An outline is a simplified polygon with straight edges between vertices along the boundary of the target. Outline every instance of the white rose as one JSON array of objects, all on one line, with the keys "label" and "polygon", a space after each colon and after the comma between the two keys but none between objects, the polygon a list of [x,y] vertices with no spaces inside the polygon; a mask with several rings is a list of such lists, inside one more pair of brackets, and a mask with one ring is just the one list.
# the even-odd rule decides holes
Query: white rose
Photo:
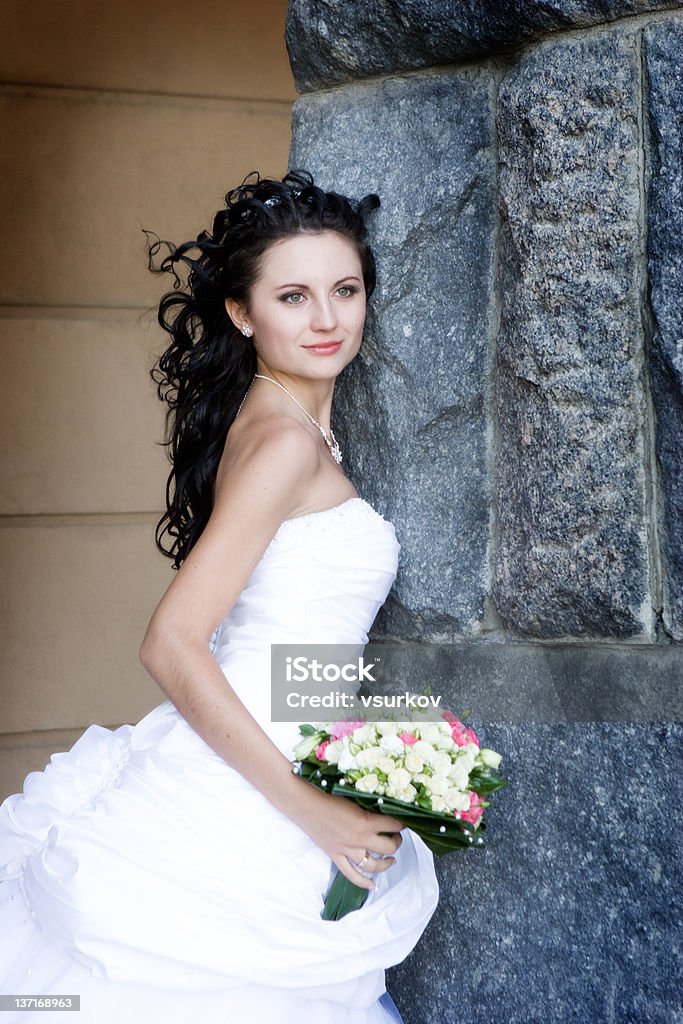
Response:
[{"label": "white rose", "polygon": [[465,767],[469,774],[472,769],[476,759],[476,753],[479,750],[472,743],[460,748],[457,754],[457,758],[455,763]]},{"label": "white rose", "polygon": [[380,755],[381,755],[376,767],[385,774],[387,774],[392,771],[398,766],[395,760],[387,755],[382,753],[380,748]]},{"label": "white rose", "polygon": [[431,798],[432,810],[438,812],[447,812],[449,808],[448,807],[446,802],[442,796],[438,795],[433,795]]},{"label": "white rose", "polygon": [[399,798],[404,801],[410,803],[414,802],[417,795],[417,790],[410,784],[409,784],[401,790],[401,794]]},{"label": "white rose", "polygon": [[424,773],[414,774],[412,782],[415,784],[421,783],[427,785],[432,777]]},{"label": "white rose", "polygon": [[469,772],[466,766],[457,762],[451,769],[448,775],[451,784],[459,789],[465,789],[469,778]]},{"label": "white rose", "polygon": [[445,795],[449,788],[450,783],[448,778],[442,775],[436,775],[430,779],[427,785],[428,790],[433,794]]},{"label": "white rose", "polygon": [[404,768],[396,768],[388,774],[388,785],[393,789],[403,789],[411,783],[411,777],[408,771]]},{"label": "white rose", "polygon": [[502,755],[489,748],[481,748],[475,760],[477,762],[482,765],[495,769],[499,767],[502,759]]},{"label": "white rose", "polygon": [[414,802],[417,792],[415,788],[409,784],[406,786],[401,788],[389,786],[387,788],[386,794],[388,797],[410,803]]},{"label": "white rose", "polygon": [[376,774],[372,773],[369,773],[356,780],[355,784],[355,788],[360,791],[366,793],[375,793],[379,785],[379,780]]},{"label": "white rose", "polygon": [[394,722],[380,722],[376,724],[376,728],[380,735],[381,736],[397,735],[401,731],[400,725]]},{"label": "white rose", "polygon": [[420,726],[420,734],[422,739],[433,744],[439,739],[441,734],[437,723],[427,723]]},{"label": "white rose", "polygon": [[453,810],[465,811],[469,809],[470,803],[469,793],[463,791],[459,788],[455,787],[450,787],[446,793],[446,799]]},{"label": "white rose", "polygon": [[360,750],[356,756],[357,765],[361,768],[365,768],[374,769],[378,768],[382,755],[381,751],[375,747],[371,747]]},{"label": "white rose", "polygon": [[432,767],[435,774],[447,774],[450,770],[453,763],[449,754],[444,751],[436,751],[431,762]]},{"label": "white rose", "polygon": [[421,756],[426,761],[430,764],[435,751],[434,747],[429,743],[423,740],[420,740],[411,746],[411,749]]},{"label": "white rose", "polygon": [[424,766],[423,758],[417,753],[412,748],[408,747],[404,759],[405,768],[412,773],[421,773]]},{"label": "white rose", "polygon": [[356,760],[356,756],[352,754],[347,745],[345,745],[338,760],[337,765],[341,772],[357,769],[358,765]]},{"label": "white rose", "polygon": [[343,742],[336,740],[329,743],[324,752],[324,759],[330,763],[336,763],[338,760],[344,748]]},{"label": "white rose", "polygon": [[376,733],[374,724],[370,723],[364,725],[356,728],[352,736],[353,742],[364,745],[374,745],[376,741]]},{"label": "white rose", "polygon": [[382,736],[379,746],[382,751],[388,754],[392,754],[400,757],[404,751],[404,745],[402,740],[395,734],[391,734]]}]

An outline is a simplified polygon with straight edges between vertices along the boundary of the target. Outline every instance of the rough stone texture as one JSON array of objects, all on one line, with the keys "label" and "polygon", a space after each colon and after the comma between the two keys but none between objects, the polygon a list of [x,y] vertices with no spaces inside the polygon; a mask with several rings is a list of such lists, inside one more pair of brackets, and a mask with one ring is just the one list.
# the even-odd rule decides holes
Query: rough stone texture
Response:
[{"label": "rough stone texture", "polygon": [[357,0],[289,0],[285,37],[297,88],[301,92],[382,74],[460,61],[502,50],[555,31],[613,21],[625,16],[683,6],[675,0],[556,0],[552,3],[540,3],[536,0],[517,0],[513,3],[489,0]]},{"label": "rough stone texture", "polygon": [[[307,166],[327,185],[357,195],[376,190],[384,202],[371,227],[381,277],[362,352],[340,378],[334,402],[348,467],[360,492],[395,523],[402,548],[398,581],[371,634],[371,640],[459,640],[453,644],[405,644],[411,690],[430,685],[449,708],[473,708],[473,724],[485,744],[500,750],[509,786],[491,799],[485,847],[437,859],[442,901],[413,955],[387,973],[387,985],[408,1024],[587,1024],[683,1024],[680,998],[682,725],[681,714],[679,645],[652,641],[683,637],[683,382],[681,276],[683,268],[683,120],[681,19],[665,19],[644,31],[650,143],[647,155],[650,294],[654,332],[650,358],[660,489],[654,494],[646,337],[645,245],[639,42],[641,22],[544,42],[523,54],[501,82],[497,112],[501,225],[497,252],[490,68],[449,69],[332,90],[296,102],[291,166]],[[288,28],[300,88],[472,56],[537,33],[672,5],[586,3],[334,3],[292,0]],[[664,635],[659,632],[658,534],[663,543]],[[488,466],[496,467],[495,495],[491,494]],[[495,421],[487,381],[495,381]]]},{"label": "rough stone texture", "polygon": [[512,632],[529,637],[593,636],[654,638],[654,615],[649,581],[643,397],[640,379],[643,369],[643,332],[640,313],[639,218],[638,54],[635,37],[616,29],[533,49],[503,80],[499,96],[502,314],[498,343],[497,401],[500,437],[497,508],[499,539],[495,565],[494,600],[503,622]]},{"label": "rough stone texture", "polygon": [[490,360],[492,265],[495,209],[491,77],[487,72],[459,72],[367,84],[298,100],[294,109],[290,167],[307,167],[324,186],[358,197],[375,190],[383,204],[372,216],[372,242],[378,260],[379,280],[361,353],[342,374],[335,393],[334,422],[348,468],[360,492],[395,523],[402,547],[400,573],[391,598],[382,613],[384,630],[404,638],[446,639],[480,633],[486,587],[490,495],[487,443],[487,413]]},{"label": "rough stone texture", "polygon": [[656,445],[661,492],[661,538],[664,567],[664,597],[663,618],[666,629],[676,640],[683,640],[683,192],[683,26],[682,20],[668,19],[648,27],[644,33],[647,107],[649,116],[648,177],[648,264],[651,306],[654,324],[650,355],[650,368],[656,415]]},{"label": "rough stone texture", "polygon": [[427,685],[441,698],[439,709],[448,708],[461,712],[470,708],[480,719],[510,724],[606,722],[654,723],[683,721],[683,657],[677,644],[648,645],[596,642],[540,643],[535,642],[495,643],[487,641],[461,641],[450,644],[410,644],[389,642],[373,634],[365,650],[366,661],[380,660],[375,680],[363,692],[404,695],[406,688],[422,692]]},{"label": "rough stone texture", "polygon": [[564,1024],[681,1024],[681,892],[681,800],[680,769],[683,733],[680,725],[637,726],[625,725],[506,727],[473,723],[482,741],[505,755],[500,770],[510,785],[492,796],[484,846],[435,858],[441,892],[440,906],[413,954],[387,974],[387,988],[409,1024]]}]

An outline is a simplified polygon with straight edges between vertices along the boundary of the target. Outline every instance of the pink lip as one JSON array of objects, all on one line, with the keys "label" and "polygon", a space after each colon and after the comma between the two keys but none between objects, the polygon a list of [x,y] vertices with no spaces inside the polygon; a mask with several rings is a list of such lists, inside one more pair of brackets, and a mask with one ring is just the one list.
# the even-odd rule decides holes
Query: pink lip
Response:
[{"label": "pink lip", "polygon": [[310,346],[304,346],[307,350],[317,352],[322,354],[336,352],[343,342],[339,341],[333,341],[335,342],[322,343]]}]

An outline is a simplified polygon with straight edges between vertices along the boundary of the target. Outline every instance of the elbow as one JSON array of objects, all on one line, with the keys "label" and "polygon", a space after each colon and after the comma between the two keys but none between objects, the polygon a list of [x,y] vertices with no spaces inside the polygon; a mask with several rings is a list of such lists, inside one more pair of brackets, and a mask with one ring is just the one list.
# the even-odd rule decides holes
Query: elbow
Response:
[{"label": "elbow", "polygon": [[157,667],[160,663],[164,646],[163,639],[160,635],[158,630],[150,623],[142,642],[139,651],[139,660],[148,673],[154,677],[158,674]]},{"label": "elbow", "polygon": [[185,631],[176,624],[153,618],[148,627],[139,650],[139,660],[148,673],[161,685],[166,678],[199,654],[207,647],[194,637],[188,637]]}]

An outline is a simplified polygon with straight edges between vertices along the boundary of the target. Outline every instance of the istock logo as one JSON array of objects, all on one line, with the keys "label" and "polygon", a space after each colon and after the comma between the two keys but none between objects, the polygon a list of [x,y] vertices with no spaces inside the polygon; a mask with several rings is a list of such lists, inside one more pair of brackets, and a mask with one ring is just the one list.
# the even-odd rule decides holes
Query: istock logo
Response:
[{"label": "istock logo", "polygon": [[364,680],[375,682],[375,678],[372,674],[372,669],[377,665],[376,661],[371,662],[366,666],[363,656],[358,658],[356,662],[349,662],[344,664],[328,663],[302,656],[286,658],[286,682],[335,682],[342,680],[349,682],[360,682]]}]

